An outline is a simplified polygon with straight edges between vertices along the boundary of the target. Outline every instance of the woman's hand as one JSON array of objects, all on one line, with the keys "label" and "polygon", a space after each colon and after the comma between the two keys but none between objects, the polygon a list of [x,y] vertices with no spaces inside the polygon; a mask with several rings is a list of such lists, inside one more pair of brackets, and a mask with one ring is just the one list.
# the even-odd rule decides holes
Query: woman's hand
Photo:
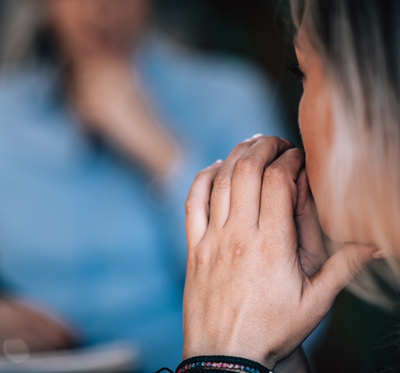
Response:
[{"label": "woman's hand", "polygon": [[111,125],[120,112],[125,112],[130,104],[132,97],[139,95],[138,91],[134,89],[135,79],[128,59],[112,55],[105,54],[83,59],[74,62],[70,67],[68,78],[68,85],[70,97],[72,101],[85,123],[94,129],[100,131],[104,131],[106,127]]},{"label": "woman's hand", "polygon": [[[23,350],[25,347],[31,352],[70,348],[74,346],[74,341],[70,332],[63,326],[41,313],[25,306],[8,298],[2,298],[0,301],[0,347],[0,356],[6,352],[12,354],[16,354],[21,353],[21,342]],[[7,352],[2,350],[7,348]],[[6,341],[10,342],[7,345]]]},{"label": "woman's hand", "polygon": [[188,260],[184,304],[184,358],[201,355],[229,355],[251,359],[272,368],[281,360],[293,352],[313,330],[327,313],[337,295],[357,273],[374,259],[375,248],[353,244],[349,244],[325,262],[326,256],[323,246],[323,239],[304,170],[304,153],[284,140],[262,136],[238,145],[223,163],[217,163],[198,174],[187,199],[186,208],[187,212]]},{"label": "woman's hand", "polygon": [[68,83],[70,99],[80,115],[82,120],[89,128],[103,136],[116,146],[119,151],[141,166],[153,176],[163,176],[168,174],[177,156],[177,151],[174,142],[157,121],[153,112],[144,97],[135,79],[129,59],[118,56],[104,54],[74,62],[71,66]]}]

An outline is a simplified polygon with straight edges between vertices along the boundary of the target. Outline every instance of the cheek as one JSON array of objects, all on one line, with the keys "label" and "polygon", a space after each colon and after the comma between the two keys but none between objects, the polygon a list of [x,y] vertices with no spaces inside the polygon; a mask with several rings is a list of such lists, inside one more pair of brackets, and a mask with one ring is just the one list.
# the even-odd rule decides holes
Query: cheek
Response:
[{"label": "cheek", "polygon": [[306,155],[306,167],[310,188],[313,194],[318,210],[319,218],[324,229],[329,235],[329,197],[324,190],[326,186],[324,182],[328,166],[327,163],[333,139],[333,123],[332,112],[330,104],[331,100],[326,96],[320,88],[309,85],[305,90],[299,106],[299,123]]},{"label": "cheek", "polygon": [[314,192],[317,192],[321,173],[321,156],[320,129],[321,119],[316,108],[316,104],[312,94],[309,93],[309,90],[306,90],[301,100],[299,108],[299,123],[306,155],[306,165],[310,186]]}]

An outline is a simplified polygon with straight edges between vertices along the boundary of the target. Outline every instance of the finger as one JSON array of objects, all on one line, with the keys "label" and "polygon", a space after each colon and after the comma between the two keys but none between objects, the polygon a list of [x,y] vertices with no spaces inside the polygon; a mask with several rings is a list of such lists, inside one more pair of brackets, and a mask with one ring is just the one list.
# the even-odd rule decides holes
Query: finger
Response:
[{"label": "finger", "polygon": [[256,135],[256,137],[239,144],[236,146],[227,158],[216,176],[213,185],[210,206],[210,225],[220,228],[226,223],[229,213],[230,207],[231,187],[233,171],[237,160],[245,153],[247,149],[264,136],[260,135]]},{"label": "finger", "polygon": [[65,330],[63,328],[53,324],[49,323],[45,328],[39,328],[37,327],[32,330],[40,341],[43,346],[47,346],[48,349],[59,349],[71,347],[74,345],[72,336]]},{"label": "finger", "polygon": [[24,325],[24,333],[21,338],[28,345],[30,350],[35,351],[44,351],[53,350],[62,347],[67,347],[65,346],[60,346],[55,335],[49,330],[45,328],[39,328],[31,323]]},{"label": "finger", "polygon": [[259,221],[260,230],[267,229],[274,229],[275,227],[281,231],[284,229],[288,230],[293,228],[289,222],[294,222],[294,212],[297,201],[297,189],[296,182],[299,174],[304,165],[304,152],[300,149],[289,149],[269,166],[265,169],[263,180],[261,195],[261,205]]},{"label": "finger", "polygon": [[298,193],[297,203],[295,213],[295,219],[297,230],[299,245],[299,258],[303,272],[309,277],[313,276],[322,266],[328,258],[325,248],[324,240],[318,217],[316,206],[309,187],[306,171],[303,167],[296,184]]},{"label": "finger", "polygon": [[18,349],[24,348],[20,343],[25,343],[31,351],[44,350],[48,350],[60,348],[66,348],[72,346],[72,338],[62,327],[54,327],[51,322],[42,322],[43,320],[35,316],[25,315],[22,313],[15,317],[14,322],[9,325],[9,329],[1,330],[0,341],[10,340],[10,343],[7,348],[10,353],[18,353]]},{"label": "finger", "polygon": [[63,325],[59,322],[55,320],[50,316],[44,315],[39,315],[35,318],[31,318],[32,332],[34,333],[40,338],[43,344],[47,344],[49,346],[53,349],[67,348],[72,346],[74,343],[74,339],[72,335],[69,331],[67,327]]},{"label": "finger", "polygon": [[53,319],[52,316],[47,315],[27,306],[22,306],[16,303],[15,304],[11,302],[11,305],[21,320],[20,324],[21,330],[24,330],[28,334],[31,339],[36,338],[38,343],[53,349],[58,348],[65,348],[72,345],[73,339],[71,335],[66,328],[59,322]]},{"label": "finger", "polygon": [[186,212],[186,229],[188,244],[189,248],[197,245],[205,235],[208,226],[209,216],[209,206],[212,186],[214,179],[220,168],[223,162],[218,160],[216,163],[202,171],[197,175],[189,192],[185,206]]},{"label": "finger", "polygon": [[293,147],[289,142],[278,138],[270,136],[262,138],[251,146],[236,162],[232,178],[232,187],[230,205],[230,212],[229,219],[239,220],[248,224],[253,225],[257,223],[259,216],[261,192],[262,181],[264,169],[279,156],[285,151]]},{"label": "finger", "polygon": [[350,243],[346,245],[329,259],[323,266],[318,274],[310,280],[310,285],[304,293],[310,305],[315,299],[319,299],[319,307],[322,312],[329,310],[339,292],[343,290],[357,274],[375,260],[378,251],[376,247],[366,245]]}]

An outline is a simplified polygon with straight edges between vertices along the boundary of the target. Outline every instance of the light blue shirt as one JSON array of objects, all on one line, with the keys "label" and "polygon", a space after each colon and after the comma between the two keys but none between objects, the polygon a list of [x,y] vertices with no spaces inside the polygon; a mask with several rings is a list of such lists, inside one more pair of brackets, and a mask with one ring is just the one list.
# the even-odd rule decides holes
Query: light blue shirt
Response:
[{"label": "light blue shirt", "polygon": [[77,117],[60,99],[57,74],[53,69],[45,67],[5,74],[0,81],[0,272],[4,287],[17,297],[42,307],[63,320],[76,330],[88,345],[125,339],[139,347],[143,354],[144,370],[150,372],[165,366],[173,368],[180,362],[182,349],[182,294],[185,257],[184,201],[195,174],[218,159],[225,158],[237,143],[260,132],[270,135],[288,136],[278,112],[273,90],[256,69],[243,62],[224,56],[211,56],[188,50],[158,37],[151,37],[139,50],[137,63],[146,92],[160,118],[182,145],[182,168],[174,183],[161,192],[155,190],[147,176],[123,159],[110,147],[97,145],[84,133]]}]

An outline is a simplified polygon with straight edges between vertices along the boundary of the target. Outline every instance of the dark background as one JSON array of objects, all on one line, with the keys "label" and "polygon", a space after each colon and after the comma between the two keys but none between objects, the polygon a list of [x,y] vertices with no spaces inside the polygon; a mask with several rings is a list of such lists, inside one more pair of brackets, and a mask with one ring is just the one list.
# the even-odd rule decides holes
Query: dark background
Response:
[{"label": "dark background", "polygon": [[288,71],[287,67],[296,60],[293,45],[293,28],[290,21],[290,9],[288,0],[197,0],[156,0],[156,22],[160,28],[182,41],[206,51],[231,54],[251,60],[273,81],[277,100],[283,100],[286,115],[292,131],[292,139],[298,147],[302,145],[297,124],[297,107],[302,91],[299,79]]}]

